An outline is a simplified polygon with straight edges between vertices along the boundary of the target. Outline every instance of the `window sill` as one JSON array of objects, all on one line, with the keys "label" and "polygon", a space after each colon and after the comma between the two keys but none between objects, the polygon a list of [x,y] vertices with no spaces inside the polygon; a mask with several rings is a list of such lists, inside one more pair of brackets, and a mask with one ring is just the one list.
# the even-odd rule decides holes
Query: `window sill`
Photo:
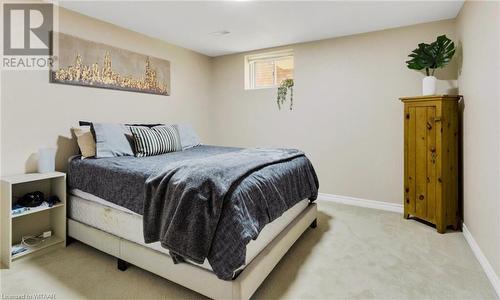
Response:
[{"label": "window sill", "polygon": [[279,87],[277,86],[269,86],[265,87],[260,87],[250,88],[246,88],[244,89],[248,91],[255,90],[260,90],[271,89],[275,89]]}]

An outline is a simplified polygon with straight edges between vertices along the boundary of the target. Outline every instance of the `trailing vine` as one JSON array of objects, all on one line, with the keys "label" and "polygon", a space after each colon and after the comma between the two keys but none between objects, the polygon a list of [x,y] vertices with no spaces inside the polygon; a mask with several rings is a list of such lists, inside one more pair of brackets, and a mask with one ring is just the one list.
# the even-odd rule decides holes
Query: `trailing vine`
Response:
[{"label": "trailing vine", "polygon": [[281,82],[279,88],[278,86],[277,101],[278,107],[281,111],[281,108],[287,100],[287,95],[289,89],[290,91],[290,110],[294,109],[293,108],[293,92],[294,80],[292,79],[286,79]]}]

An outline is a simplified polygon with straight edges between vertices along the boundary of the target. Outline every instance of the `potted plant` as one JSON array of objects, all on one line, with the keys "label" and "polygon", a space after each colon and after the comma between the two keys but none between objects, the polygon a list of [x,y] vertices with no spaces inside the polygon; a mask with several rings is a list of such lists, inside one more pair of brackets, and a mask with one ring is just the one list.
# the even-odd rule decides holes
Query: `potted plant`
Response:
[{"label": "potted plant", "polygon": [[437,37],[436,41],[432,42],[431,44],[421,43],[418,46],[409,56],[411,59],[406,62],[408,69],[421,70],[425,69],[427,75],[423,80],[423,85],[422,87],[423,95],[432,95],[436,93],[436,78],[434,75],[436,69],[445,67],[451,60],[455,52],[455,46],[453,41],[446,37],[446,35],[442,35]]},{"label": "potted plant", "polygon": [[282,105],[286,102],[288,90],[290,90],[290,110],[294,109],[293,108],[293,92],[294,80],[292,79],[286,79],[281,82],[279,87],[278,88],[277,100],[278,108],[281,109]]}]

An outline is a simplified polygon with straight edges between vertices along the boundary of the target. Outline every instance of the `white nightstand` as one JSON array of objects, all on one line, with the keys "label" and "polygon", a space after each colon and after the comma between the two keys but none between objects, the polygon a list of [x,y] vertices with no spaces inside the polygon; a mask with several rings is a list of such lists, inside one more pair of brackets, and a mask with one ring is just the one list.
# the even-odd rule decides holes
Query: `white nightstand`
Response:
[{"label": "white nightstand", "polygon": [[[66,174],[59,172],[53,172],[49,173],[34,173],[9,176],[1,178],[1,256],[2,267],[9,268],[12,262],[16,260],[30,255],[42,249],[47,251],[55,247],[64,247],[66,239]],[[35,207],[21,213],[13,215],[12,210],[13,203],[24,194],[36,191],[40,191],[44,193],[45,197],[56,195],[61,202],[51,207]],[[52,230],[52,236],[46,239],[37,246],[29,247],[29,249],[15,255],[11,255],[12,245],[20,244],[23,236],[31,235],[35,236],[39,235],[48,230]]]}]

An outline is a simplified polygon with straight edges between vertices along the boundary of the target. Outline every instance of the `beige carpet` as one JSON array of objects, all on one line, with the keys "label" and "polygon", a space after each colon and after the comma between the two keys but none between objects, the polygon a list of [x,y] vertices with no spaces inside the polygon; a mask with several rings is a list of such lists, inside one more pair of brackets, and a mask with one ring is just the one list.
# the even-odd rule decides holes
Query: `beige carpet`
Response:
[{"label": "beige carpet", "polygon": [[[461,232],[450,232],[441,236],[432,228],[412,220],[405,220],[398,214],[319,201],[320,212],[318,229],[308,229],[269,276],[253,298],[262,299],[415,299],[497,299],[493,289],[465,241]],[[101,299],[124,298],[158,299],[201,298],[204,297],[150,273],[131,266],[125,273],[116,270],[116,261],[112,257],[77,242],[64,249],[57,250],[39,257],[15,263],[12,269],[1,271],[1,292],[4,297],[15,295],[55,294],[56,299],[81,298]]]}]

